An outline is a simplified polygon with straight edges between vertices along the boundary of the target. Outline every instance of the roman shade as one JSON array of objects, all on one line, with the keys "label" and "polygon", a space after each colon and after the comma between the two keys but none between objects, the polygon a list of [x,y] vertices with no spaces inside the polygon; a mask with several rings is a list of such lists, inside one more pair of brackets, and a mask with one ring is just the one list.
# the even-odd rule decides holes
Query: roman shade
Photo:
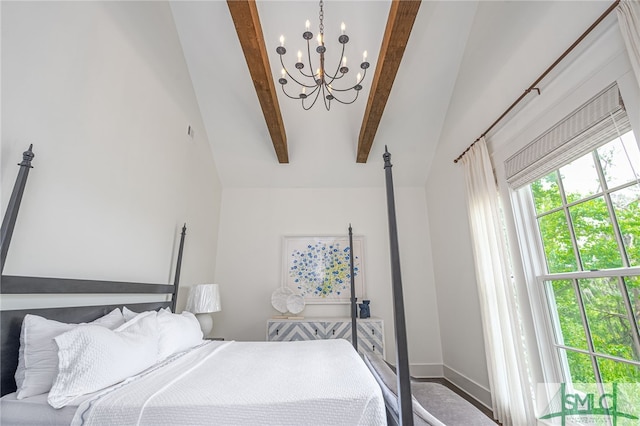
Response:
[{"label": "roman shade", "polygon": [[508,183],[512,188],[516,189],[540,178],[616,137],[630,131],[631,127],[617,84],[613,83],[579,108],[505,161],[505,169]]}]

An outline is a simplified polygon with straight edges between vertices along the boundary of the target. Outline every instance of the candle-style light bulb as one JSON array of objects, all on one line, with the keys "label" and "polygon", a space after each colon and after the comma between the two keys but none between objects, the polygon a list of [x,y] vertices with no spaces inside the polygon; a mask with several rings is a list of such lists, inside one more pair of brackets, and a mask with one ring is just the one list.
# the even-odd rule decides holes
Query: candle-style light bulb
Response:
[{"label": "candle-style light bulb", "polygon": [[283,67],[281,71],[282,78],[284,78],[286,74],[286,71]]},{"label": "candle-style light bulb", "polygon": [[317,36],[317,39],[318,45],[322,45],[322,34],[319,33]]},{"label": "candle-style light bulb", "polygon": [[347,60],[346,56],[343,56],[342,61],[342,65],[343,67],[346,66],[347,62]]},{"label": "candle-style light bulb", "polygon": [[299,50],[297,54],[298,62],[301,62],[302,52]]},{"label": "candle-style light bulb", "polygon": [[304,85],[302,88],[302,93],[305,94],[306,94],[306,88]]},{"label": "candle-style light bulb", "polygon": [[358,84],[360,82],[361,78],[361,74],[359,72],[356,77],[356,83]]},{"label": "candle-style light bulb", "polygon": [[366,62],[367,57],[367,53],[366,49],[363,53],[363,62]]},{"label": "candle-style light bulb", "polygon": [[310,27],[310,21],[308,20],[307,19],[305,25],[306,31],[309,31]]},{"label": "candle-style light bulb", "polygon": [[283,46],[284,44],[284,37],[282,34],[279,39],[280,43],[280,46]]},{"label": "candle-style light bulb", "polygon": [[342,22],[341,25],[341,33],[343,34],[345,33],[345,29],[346,27],[344,22]]}]

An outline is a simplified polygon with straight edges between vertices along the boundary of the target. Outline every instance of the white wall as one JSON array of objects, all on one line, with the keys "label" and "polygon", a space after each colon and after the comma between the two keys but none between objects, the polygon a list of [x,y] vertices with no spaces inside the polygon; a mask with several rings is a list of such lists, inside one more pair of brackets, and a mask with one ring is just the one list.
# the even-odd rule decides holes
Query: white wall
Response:
[{"label": "white wall", "polygon": [[[168,4],[159,2],[2,2],[2,212],[5,210],[18,169],[16,165],[29,143],[33,143],[35,156],[4,273],[8,274],[166,283],[172,282],[180,229],[184,221],[188,226],[181,282],[186,286],[214,279],[221,188]],[[3,307],[17,306],[14,298],[4,296]],[[188,125],[195,127],[195,139],[186,135]],[[187,291],[181,292],[179,308],[183,306]]]},{"label": "white wall", "polygon": [[[271,295],[282,283],[282,236],[311,235],[347,235],[350,222],[355,234],[364,236],[364,271],[366,295],[371,301],[372,315],[384,319],[386,332],[385,339],[387,360],[395,362],[393,333],[391,280],[386,202],[384,188],[322,189],[225,189],[223,193],[216,276],[216,280],[220,285],[223,311],[214,315],[214,334],[237,340],[265,340],[266,320],[278,313],[271,305]],[[440,335],[432,270],[425,198],[422,188],[396,188],[396,209],[398,220],[400,250],[410,356],[413,373],[419,375],[441,375],[441,362]],[[301,315],[308,317],[332,315],[349,316],[349,304],[337,305],[307,305]],[[384,176],[381,169],[381,184]]]}]

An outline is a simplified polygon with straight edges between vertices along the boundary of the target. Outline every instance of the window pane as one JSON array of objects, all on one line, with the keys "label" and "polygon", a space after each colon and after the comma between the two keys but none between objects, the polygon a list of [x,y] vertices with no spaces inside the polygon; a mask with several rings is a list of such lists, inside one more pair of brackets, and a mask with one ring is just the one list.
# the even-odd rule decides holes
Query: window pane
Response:
[{"label": "window pane", "polygon": [[586,155],[561,168],[560,169],[560,175],[568,203],[574,202],[599,192],[602,190],[593,159],[592,153]]},{"label": "window pane", "polygon": [[595,350],[601,353],[627,359],[640,360],[640,356],[635,349],[633,337],[634,332],[628,318],[626,308],[618,287],[616,278],[595,278],[593,279],[583,279],[578,281],[584,304],[589,327]]},{"label": "window pane", "polygon": [[604,173],[608,188],[613,188],[636,180],[640,177],[638,168],[640,167],[640,153],[634,136],[632,130],[621,137],[599,148],[597,152]]},{"label": "window pane", "polygon": [[614,208],[615,213],[620,229],[626,252],[629,260],[630,266],[640,266],[640,185],[634,185],[611,193],[611,198]]},{"label": "window pane", "polygon": [[[616,397],[617,412],[640,417],[640,367],[633,365],[603,358],[597,358],[598,367],[601,373],[603,383],[607,383],[605,390],[609,395],[613,395],[613,383],[617,384],[615,393]],[[625,421],[618,420],[617,424],[620,426],[625,425],[638,425],[638,420],[634,419]]]},{"label": "window pane", "polygon": [[550,273],[569,272],[578,270],[576,259],[574,253],[568,226],[564,211],[560,211],[540,217],[538,221],[547,264],[548,269]]},{"label": "window pane", "polygon": [[566,357],[570,372],[567,372],[568,380],[574,384],[585,383],[592,383],[596,382],[590,356],[579,352],[569,351],[563,349],[559,349],[560,355]]},{"label": "window pane", "polygon": [[627,290],[632,308],[634,317],[636,321],[638,328],[640,329],[640,276],[635,276],[633,277],[625,277],[624,279]]},{"label": "window pane", "polygon": [[604,358],[597,358],[597,360],[603,382],[604,383],[640,383],[640,367],[630,364],[616,361]]},{"label": "window pane", "polygon": [[531,184],[531,189],[537,214],[541,214],[561,206],[562,202],[557,179],[557,172],[555,171]]},{"label": "window pane", "polygon": [[573,224],[582,263],[584,270],[606,269],[622,267],[622,261],[606,204],[602,197],[574,205],[569,209]]},{"label": "window pane", "polygon": [[588,349],[585,331],[583,326],[578,303],[571,280],[559,280],[551,282],[551,289],[553,292],[553,297],[556,305],[551,307],[557,311],[560,330],[555,332],[560,334],[556,336],[558,344],[562,344],[576,348],[586,350]]}]

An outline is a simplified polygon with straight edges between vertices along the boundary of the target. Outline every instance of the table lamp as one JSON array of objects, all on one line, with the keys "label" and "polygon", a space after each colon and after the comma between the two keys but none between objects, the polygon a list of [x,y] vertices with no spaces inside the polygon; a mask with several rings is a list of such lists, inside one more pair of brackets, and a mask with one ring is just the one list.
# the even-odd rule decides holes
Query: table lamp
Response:
[{"label": "table lamp", "polygon": [[200,284],[190,288],[186,310],[194,314],[199,322],[205,338],[211,332],[213,325],[213,320],[210,313],[221,311],[221,304],[218,284]]}]

